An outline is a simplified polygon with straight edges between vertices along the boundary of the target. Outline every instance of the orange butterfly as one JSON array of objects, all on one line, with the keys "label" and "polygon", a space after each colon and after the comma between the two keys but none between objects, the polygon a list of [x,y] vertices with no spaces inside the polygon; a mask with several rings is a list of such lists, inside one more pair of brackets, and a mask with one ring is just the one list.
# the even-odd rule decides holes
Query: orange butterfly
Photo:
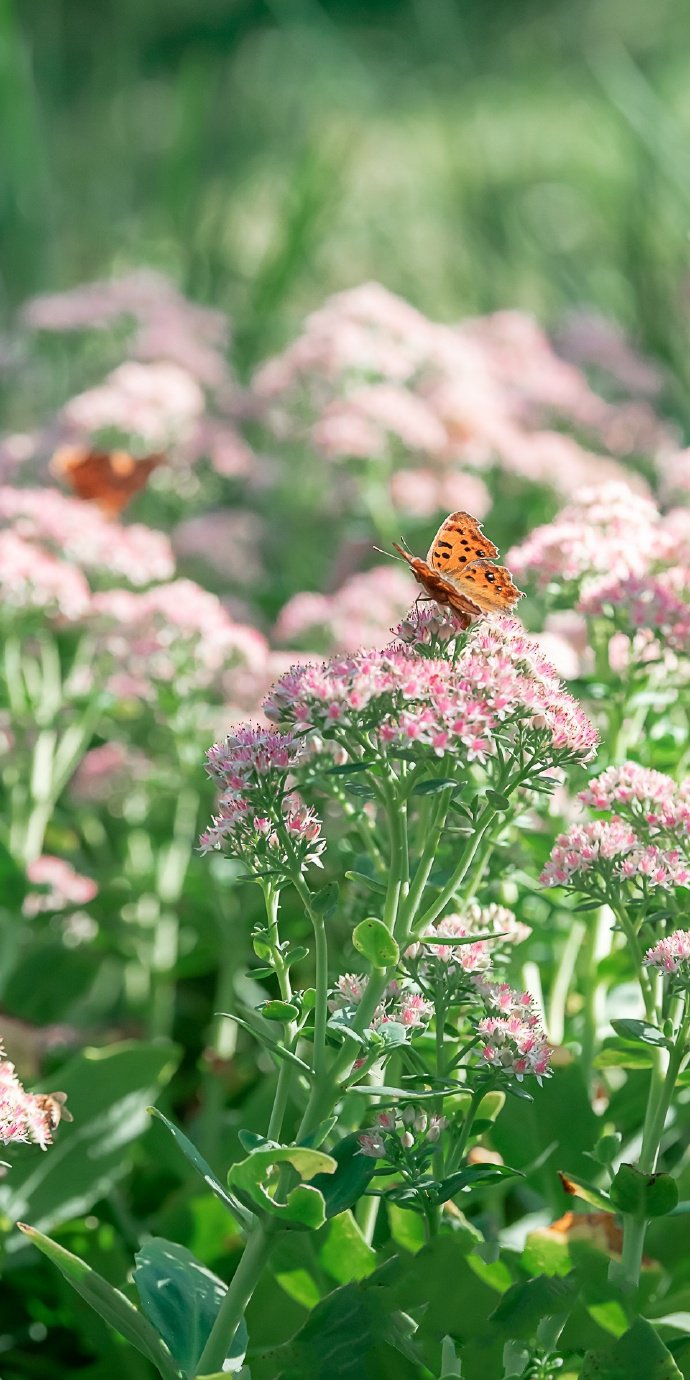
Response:
[{"label": "orange butterfly", "polygon": [[164,457],[158,453],[139,459],[124,451],[100,451],[77,445],[61,447],[55,454],[51,462],[51,471],[68,483],[75,495],[83,500],[94,501],[106,518],[115,518],[121,513],[136,493],[144,487],[152,470],[163,463]]},{"label": "orange butterfly", "polygon": [[471,619],[488,613],[511,611],[523,593],[516,587],[508,570],[492,562],[499,552],[496,546],[483,535],[480,523],[467,512],[454,512],[444,521],[431,544],[426,560],[414,557],[395,542],[395,548],[411,568],[416,579],[429,597],[441,606],[448,606],[469,626]]}]

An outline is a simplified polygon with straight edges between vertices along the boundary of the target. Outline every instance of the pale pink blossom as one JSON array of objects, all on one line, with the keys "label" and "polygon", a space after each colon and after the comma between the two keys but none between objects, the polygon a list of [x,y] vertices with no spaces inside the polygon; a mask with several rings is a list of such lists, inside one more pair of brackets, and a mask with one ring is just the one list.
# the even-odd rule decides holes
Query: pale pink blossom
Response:
[{"label": "pale pink blossom", "polygon": [[6,616],[38,611],[56,621],[68,623],[81,621],[88,613],[91,601],[91,593],[84,577],[80,570],[21,537],[13,530],[0,530],[0,592]]},{"label": "pale pink blossom", "polygon": [[42,855],[27,866],[27,877],[31,885],[41,889],[27,895],[23,908],[25,916],[34,917],[42,912],[62,910],[70,906],[82,906],[88,904],[98,893],[98,885],[93,879],[77,873],[69,862],[51,855]]},{"label": "pale pink blossom", "polygon": [[117,367],[102,383],[72,398],[64,407],[60,415],[63,423],[69,430],[82,436],[95,437],[104,432],[112,431],[126,438],[134,437],[152,451],[164,450],[173,443],[185,440],[190,434],[193,425],[202,414],[205,406],[204,394],[196,380],[184,369],[172,362],[144,363],[129,361]]},{"label": "pale pink blossom", "polygon": [[417,519],[459,510],[470,512],[479,520],[483,519],[491,508],[492,500],[485,482],[477,476],[463,471],[440,472],[429,468],[424,469],[397,468],[390,479],[390,493],[393,504],[401,513],[413,515]]},{"label": "pale pink blossom", "polygon": [[687,931],[677,930],[670,935],[660,940],[646,952],[643,961],[646,966],[652,967],[664,974],[675,974],[682,970],[686,975],[690,975],[690,935]]},{"label": "pale pink blossom", "polygon": [[97,579],[122,579],[137,587],[170,578],[174,572],[174,559],[170,541],[165,534],[140,524],[124,525],[106,520],[92,505],[86,508],[83,502],[47,487],[39,489],[2,486],[0,490],[0,522],[8,524],[22,539],[43,545]]},{"label": "pale pink blossom", "polygon": [[6,1145],[17,1143],[32,1143],[45,1150],[51,1143],[53,1125],[50,1109],[46,1104],[44,1097],[27,1092],[17,1076],[13,1064],[2,1058],[0,1062],[0,1141]]}]

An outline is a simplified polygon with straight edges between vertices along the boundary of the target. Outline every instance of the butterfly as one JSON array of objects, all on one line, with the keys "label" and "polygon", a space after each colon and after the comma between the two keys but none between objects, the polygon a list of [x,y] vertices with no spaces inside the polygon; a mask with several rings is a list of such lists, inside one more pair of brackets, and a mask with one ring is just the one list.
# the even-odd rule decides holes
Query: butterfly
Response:
[{"label": "butterfly", "polygon": [[145,486],[152,471],[163,462],[164,457],[158,453],[139,459],[124,451],[102,451],[76,445],[59,448],[51,462],[51,471],[68,483],[76,496],[87,501],[93,501],[107,518],[118,517],[135,494]]},{"label": "butterfly", "polygon": [[468,627],[471,619],[490,613],[511,611],[523,593],[516,587],[508,570],[493,563],[499,549],[482,533],[481,524],[469,514],[461,511],[449,515],[438,530],[425,560],[415,557],[395,542],[395,549],[409,565],[416,579],[430,598],[440,605],[450,607]]}]

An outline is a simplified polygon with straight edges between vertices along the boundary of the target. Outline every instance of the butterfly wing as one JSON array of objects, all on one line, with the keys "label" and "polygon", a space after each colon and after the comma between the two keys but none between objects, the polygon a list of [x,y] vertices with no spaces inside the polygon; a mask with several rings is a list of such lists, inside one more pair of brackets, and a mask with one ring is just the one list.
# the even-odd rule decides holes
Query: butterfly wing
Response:
[{"label": "butterfly wing", "polygon": [[417,581],[428,596],[442,607],[450,607],[468,626],[471,618],[479,616],[482,609],[469,598],[458,586],[456,582],[448,579],[426,561],[412,556],[397,544],[393,543],[394,547],[409,565]]},{"label": "butterfly wing", "polygon": [[460,573],[464,567],[480,559],[494,559],[498,554],[498,549],[482,532],[480,523],[467,512],[456,512],[448,516],[439,529],[432,543],[427,556],[427,562],[444,575]]},{"label": "butterfly wing", "polygon": [[52,471],[70,485],[74,494],[83,500],[95,502],[106,517],[113,518],[119,516],[135,494],[144,487],[152,470],[162,463],[163,457],[157,454],[138,459],[123,451],[101,451],[82,446],[68,446],[57,451],[51,463]]},{"label": "butterfly wing", "polygon": [[490,561],[482,559],[475,562],[472,567],[445,578],[477,606],[481,613],[510,612],[523,595],[513,582],[511,575],[507,568],[497,565]]}]

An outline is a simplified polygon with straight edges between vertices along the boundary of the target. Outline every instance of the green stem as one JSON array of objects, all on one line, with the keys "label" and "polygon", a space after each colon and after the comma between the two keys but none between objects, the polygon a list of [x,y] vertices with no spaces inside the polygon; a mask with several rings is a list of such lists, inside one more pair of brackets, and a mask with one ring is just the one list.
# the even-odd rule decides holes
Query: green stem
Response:
[{"label": "green stem", "polygon": [[313,907],[311,895],[300,874],[295,874],[292,880],[311,922],[314,934],[315,984],[313,1070],[317,1080],[323,1076],[326,1063],[326,1039],[328,1015],[328,950],[326,929],[323,916]]},{"label": "green stem", "polygon": [[[638,1166],[639,1171],[648,1176],[655,1173],[663,1134],[679,1071],[686,1054],[690,1016],[686,1014],[672,1049],[653,1048],[654,1062],[651,1072],[645,1120]],[[647,1224],[647,1219],[625,1213],[623,1217],[623,1246],[620,1267],[613,1273],[631,1288],[638,1288]]]},{"label": "green stem", "polygon": [[448,1172],[453,1172],[461,1166],[476,1114],[477,1110],[487,1091],[486,1085],[484,1087],[473,1092],[470,1101],[463,1123],[460,1135],[449,1157]]},{"label": "green stem", "polygon": [[252,1229],[237,1269],[226,1293],[205,1347],[197,1364],[196,1376],[210,1375],[221,1371],[228,1355],[238,1327],[244,1315],[247,1306],[261,1277],[270,1249],[271,1239],[264,1227],[257,1223]]},{"label": "green stem", "polygon": [[563,1044],[565,1032],[565,1015],[567,998],[570,993],[578,955],[587,930],[585,923],[581,921],[575,921],[572,925],[569,935],[562,949],[550,991],[547,1016],[547,1028],[550,1041],[555,1045]]},{"label": "green stem", "polygon": [[[476,829],[464,854],[450,878],[415,926],[415,931],[423,934],[438,917],[455,895],[458,888],[465,878],[478,853],[490,825],[495,818],[496,812],[488,806],[478,820]],[[482,851],[488,853],[491,847],[491,841],[485,841]]]}]

